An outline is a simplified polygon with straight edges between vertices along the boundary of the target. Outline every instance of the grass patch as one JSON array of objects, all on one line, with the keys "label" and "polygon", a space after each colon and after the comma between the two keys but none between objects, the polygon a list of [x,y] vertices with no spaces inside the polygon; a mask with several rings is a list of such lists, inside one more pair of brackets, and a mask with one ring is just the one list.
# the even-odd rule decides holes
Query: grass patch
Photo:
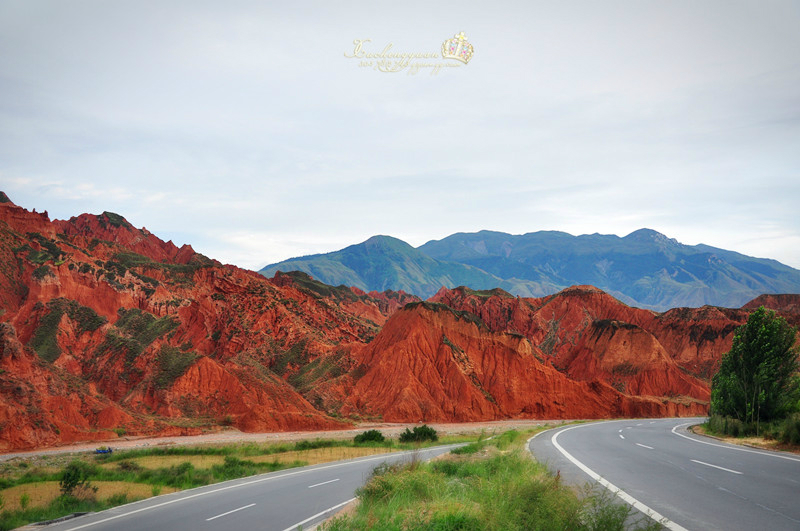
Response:
[{"label": "grass patch", "polygon": [[[511,431],[490,439],[482,439],[444,458],[425,463],[377,467],[366,485],[358,491],[360,503],[353,513],[336,518],[325,524],[324,529],[339,531],[359,529],[406,530],[588,530],[599,531],[631,529],[630,506],[617,504],[608,491],[586,492],[581,498],[570,488],[562,485],[559,478],[549,474],[545,466],[534,461],[523,447],[529,433]],[[633,524],[636,529],[661,530],[660,525],[647,519]]]},{"label": "grass patch", "polygon": [[[45,508],[61,495],[59,481],[48,481],[29,484],[24,484],[1,490],[0,494],[5,502],[4,510],[9,511],[18,511],[23,509],[21,502],[23,495],[27,494],[29,498],[28,508]],[[119,481],[97,481],[92,484],[98,488],[95,496],[100,499],[105,499],[125,493],[129,501],[151,497],[153,493],[152,485]],[[158,491],[163,494],[174,492],[178,489],[163,487]]]},{"label": "grass patch", "polygon": [[270,456],[260,456],[252,458],[255,462],[273,460],[280,463],[302,462],[306,465],[311,465],[335,461],[375,455],[390,452],[399,451],[399,449],[394,449],[383,447],[373,447],[366,446],[362,447],[335,447],[301,451],[293,451],[275,454]]}]

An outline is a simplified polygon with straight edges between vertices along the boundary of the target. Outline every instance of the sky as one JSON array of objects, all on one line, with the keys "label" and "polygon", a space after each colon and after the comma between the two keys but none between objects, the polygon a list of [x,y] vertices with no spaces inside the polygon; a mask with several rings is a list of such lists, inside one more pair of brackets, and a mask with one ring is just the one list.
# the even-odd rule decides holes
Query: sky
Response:
[{"label": "sky", "polygon": [[[61,220],[84,213],[116,212],[160,237],[226,263],[254,269],[292,257],[336,250],[382,233],[417,245],[455,233],[487,229],[517,234],[543,230],[624,235],[648,227],[690,245],[702,243],[800,266],[800,2],[673,0],[510,2],[353,2],[0,0],[0,188],[17,204]],[[468,64],[440,56],[442,43],[463,31],[474,52]],[[387,53],[436,56],[411,59],[422,67],[380,71],[380,56]]]}]

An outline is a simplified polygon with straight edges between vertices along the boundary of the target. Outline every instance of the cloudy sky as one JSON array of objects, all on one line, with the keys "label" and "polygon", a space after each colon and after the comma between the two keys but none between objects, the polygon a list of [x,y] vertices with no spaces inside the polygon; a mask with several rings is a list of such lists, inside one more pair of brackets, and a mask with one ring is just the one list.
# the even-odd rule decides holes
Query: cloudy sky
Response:
[{"label": "cloudy sky", "polygon": [[[518,234],[542,230],[623,235],[648,227],[688,244],[704,243],[800,267],[800,2],[657,1],[461,2],[70,1],[0,0],[0,187],[16,204],[63,219],[85,212],[116,211],[137,226],[227,263],[254,269],[293,256],[335,250],[383,233],[416,245],[454,233],[490,229]],[[354,40],[363,39],[365,52],[432,53],[461,30],[475,49],[468,65],[439,58],[416,61],[461,66],[382,72],[354,57]]]}]

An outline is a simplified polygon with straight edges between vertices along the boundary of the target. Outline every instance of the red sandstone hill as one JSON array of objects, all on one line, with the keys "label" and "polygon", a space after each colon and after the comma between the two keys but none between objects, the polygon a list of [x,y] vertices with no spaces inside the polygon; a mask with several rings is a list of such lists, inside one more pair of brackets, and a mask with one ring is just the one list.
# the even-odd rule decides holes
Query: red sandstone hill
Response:
[{"label": "red sandstone hill", "polygon": [[[341,426],[342,422],[331,417],[346,393],[335,385],[346,385],[354,364],[348,353],[350,345],[369,342],[392,311],[418,298],[395,292],[368,295],[353,289],[325,286],[302,274],[279,275],[270,281],[255,273],[214,262],[185,246],[179,248],[131,225],[118,214],[84,215],[65,221],[50,221],[46,213],[29,212],[6,200],[0,207],[0,451],[51,445],[78,440],[114,438],[119,434],[187,434],[228,424],[249,431],[317,429]],[[306,385],[316,380],[324,380],[328,385]]]},{"label": "red sandstone hill", "polygon": [[794,326],[800,326],[800,294],[764,294],[745,304],[742,308],[750,310],[754,310],[762,306],[768,309],[776,311],[785,318],[788,322]]},{"label": "red sandstone hill", "polygon": [[442,304],[421,303],[407,306],[392,316],[376,338],[356,355],[368,372],[357,381],[344,410],[380,414],[388,421],[475,421],[508,418],[598,418],[624,416],[666,416],[700,414],[706,411],[705,403],[688,400],[666,400],[625,395],[596,380],[589,382],[572,380],[546,363],[540,350],[521,334],[491,331],[475,314],[456,311]]},{"label": "red sandstone hill", "polygon": [[[451,290],[443,289],[430,300],[443,303],[457,310],[470,312],[478,316],[494,332],[510,332],[524,336],[541,349],[547,361],[573,379],[585,381],[600,380],[627,394],[639,396],[684,397],[703,402],[709,400],[710,382],[722,355],[730,349],[735,329],[747,320],[750,309],[727,309],[708,306],[694,309],[680,308],[661,313],[629,307],[598,289],[588,286],[575,286],[550,297],[529,299],[514,297],[500,290],[474,291],[464,287]],[[790,316],[792,296],[787,296],[772,305],[783,315]]]},{"label": "red sandstone hill", "polygon": [[[122,434],[185,434],[231,426],[250,431],[321,429],[343,425],[344,419],[374,418],[395,421],[487,420],[500,418],[650,416],[703,414],[707,407],[709,379],[722,353],[729,349],[734,329],[745,321],[751,309],[732,310],[712,307],[654,312],[632,308],[595,288],[580,285],[543,299],[519,299],[500,290],[477,292],[464,288],[440,291],[429,303],[401,292],[366,293],[355,288],[327,286],[302,273],[278,274],[273,279],[205,258],[187,246],[177,247],[111,213],[78,216],[64,222],[15,206],[0,192],[0,451],[47,446],[79,440],[110,440]],[[797,299],[772,296],[763,303],[791,315]]]}]

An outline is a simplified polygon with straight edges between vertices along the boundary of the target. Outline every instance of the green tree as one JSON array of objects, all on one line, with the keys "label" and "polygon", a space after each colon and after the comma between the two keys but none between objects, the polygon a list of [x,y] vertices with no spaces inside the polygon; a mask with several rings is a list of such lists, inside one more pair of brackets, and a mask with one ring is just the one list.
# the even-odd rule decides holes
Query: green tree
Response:
[{"label": "green tree", "polygon": [[712,380],[711,399],[711,413],[733,417],[744,422],[755,423],[784,417],[797,407],[797,402],[800,391],[800,379],[798,375],[798,352],[795,343],[797,330],[773,312],[761,307],[750,315],[747,322],[736,330],[731,350],[723,356],[720,368]]}]

